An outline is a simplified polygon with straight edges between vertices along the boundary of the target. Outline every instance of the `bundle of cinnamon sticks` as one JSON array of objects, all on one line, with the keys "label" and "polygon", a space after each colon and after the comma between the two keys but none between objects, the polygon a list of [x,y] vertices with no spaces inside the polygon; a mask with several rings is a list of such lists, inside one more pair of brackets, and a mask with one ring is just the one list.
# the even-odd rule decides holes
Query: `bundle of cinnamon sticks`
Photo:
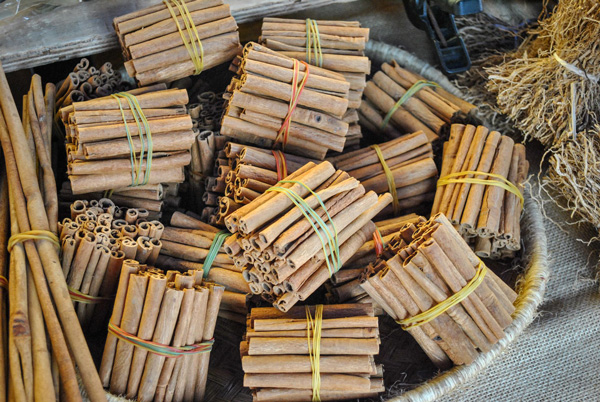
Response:
[{"label": "bundle of cinnamon sticks", "polygon": [[144,265],[132,260],[125,260],[122,269],[99,373],[104,386],[116,395],[122,395],[142,401],[187,401],[203,399],[207,379],[209,358],[218,311],[224,288],[209,282],[202,282],[202,272],[193,270],[183,274],[171,270],[164,274],[161,270]]},{"label": "bundle of cinnamon sticks", "polygon": [[[382,377],[383,367],[374,363],[374,356],[379,353],[379,337],[378,320],[369,304],[342,304],[319,306],[297,306],[284,313],[274,308],[253,308],[248,317],[247,331],[240,347],[245,386],[253,390],[254,401],[264,402],[287,401],[312,401],[315,390],[320,400],[346,400],[362,398],[377,398],[378,393],[385,391]],[[315,371],[320,380],[319,384],[314,382]],[[313,330],[317,324],[321,329]],[[318,367],[313,364],[316,358]],[[321,351],[314,351],[317,346]]]},{"label": "bundle of cinnamon sticks", "polygon": [[[222,154],[225,158],[216,158],[214,171],[216,176],[212,185],[213,179],[209,178],[208,183],[212,184],[204,195],[204,201],[211,213],[206,213],[210,224],[223,226],[225,218],[243,205],[248,204],[273,185],[289,174],[294,172],[312,160],[306,158],[277,151],[272,151],[261,148],[229,142],[225,146]],[[219,192],[208,191],[210,189],[223,190]]]},{"label": "bundle of cinnamon sticks", "polygon": [[380,221],[374,222],[377,228],[378,233],[381,237],[377,239],[377,233],[374,233],[372,238],[365,242],[337,273],[332,276],[331,281],[331,286],[328,286],[328,290],[327,299],[333,303],[371,303],[376,309],[377,315],[383,314],[383,310],[364,290],[360,285],[364,277],[374,272],[374,267],[378,266],[375,262],[381,253],[390,249],[385,247],[396,237],[399,230],[408,224],[416,224],[427,221],[424,217],[415,214],[411,214]]},{"label": "bundle of cinnamon sticks", "polygon": [[101,97],[107,96],[113,93],[132,89],[133,83],[123,80],[119,73],[114,70],[111,63],[107,62],[98,68],[91,65],[88,59],[82,58],[71,73],[63,80],[56,83],[56,105],[57,109],[70,105],[74,102],[79,102]]},{"label": "bundle of cinnamon sticks", "polygon": [[162,246],[160,239],[165,228],[160,221],[147,221],[148,211],[132,208],[119,208],[109,199],[88,201],[79,200],[71,205],[71,218],[65,218],[59,225],[59,237],[61,242],[62,256],[61,261],[64,275],[74,300],[79,302],[77,306],[78,317],[82,325],[88,325],[92,316],[97,321],[104,321],[109,310],[107,303],[114,296],[122,264],[124,259],[132,259],[142,263],[155,264]]},{"label": "bundle of cinnamon sticks", "polygon": [[228,216],[225,220],[226,226],[233,235],[224,242],[225,250],[231,257],[237,267],[243,268],[243,274],[253,294],[260,294],[282,311],[286,311],[300,300],[304,300],[316,290],[347,261],[376,229],[371,219],[391,202],[391,197],[388,193],[379,197],[372,191],[367,192],[359,182],[343,171],[337,170],[328,161],[316,165],[310,162],[287,177],[282,182]]},{"label": "bundle of cinnamon sticks", "polygon": [[241,51],[237,23],[231,15],[230,7],[221,0],[170,0],[165,2],[115,18],[113,22],[126,62],[125,67],[130,76],[134,78],[143,86],[159,82],[169,82],[195,74],[231,60]]},{"label": "bundle of cinnamon sticks", "polygon": [[512,323],[513,303],[518,295],[477,257],[443,214],[437,214],[426,222],[406,225],[389,244],[386,252],[377,263],[373,273],[363,280],[361,286],[384,310],[412,335],[432,361],[441,369],[453,364],[469,364],[481,353],[489,351],[504,335],[504,329]]},{"label": "bundle of cinnamon sticks", "polygon": [[347,21],[308,20],[276,18],[268,17],[263,19],[260,43],[279,53],[341,74],[350,84],[348,111],[344,117],[344,121],[350,124],[347,136],[346,147],[357,145],[362,137],[357,110],[361,103],[361,99],[366,83],[366,77],[370,72],[370,61],[364,54],[364,50],[369,37],[369,28],[362,28],[359,21]]},{"label": "bundle of cinnamon sticks", "polygon": [[190,149],[194,141],[191,119],[185,108],[188,98],[186,90],[159,90],[162,86],[142,88],[130,92],[83,102],[77,102],[58,111],[65,126],[67,145],[68,171],[73,195],[139,185],[184,182],[183,167],[190,163]]},{"label": "bundle of cinnamon sticks", "polygon": [[265,148],[281,145],[285,152],[313,159],[323,160],[328,150],[343,151],[349,124],[343,120],[348,108],[349,83],[341,75],[319,67],[315,67],[272,51],[263,46],[250,41],[244,49],[243,58],[235,58],[230,68],[238,74],[232,81],[225,96],[229,101],[222,123],[221,133],[243,143],[251,143]]},{"label": "bundle of cinnamon sticks", "polygon": [[[421,130],[414,133],[377,145],[381,153],[380,157],[373,147],[363,148],[328,159],[338,168],[345,171],[352,176],[358,179],[367,191],[371,190],[379,194],[390,192],[393,196],[395,191],[397,202],[382,211],[381,215],[393,213],[397,215],[406,209],[414,207],[433,199],[435,192],[437,169],[433,159],[431,142]],[[382,162],[382,157],[389,170],[390,174],[386,173],[386,169]]]},{"label": "bundle of cinnamon sticks", "polygon": [[514,257],[516,251],[520,249],[520,219],[523,206],[523,183],[528,174],[529,164],[526,158],[526,152],[524,144],[515,144],[511,138],[482,126],[462,125],[456,124],[451,126],[450,139],[445,143],[440,176],[432,213],[444,213],[479,256],[489,258]]},{"label": "bundle of cinnamon sticks", "polygon": [[365,97],[359,108],[360,123],[374,133],[381,133],[388,138],[395,138],[407,133],[418,131],[423,131],[431,141],[437,139],[443,128],[452,122],[464,120],[466,116],[475,106],[451,94],[435,84],[427,82],[424,78],[403,68],[393,60],[389,63],[382,64],[382,70],[377,72],[367,84],[364,93]]},{"label": "bundle of cinnamon sticks", "polygon": [[[57,234],[57,220],[54,214],[57,209],[56,188],[51,188],[54,177],[50,164],[50,150],[45,139],[50,138],[51,116],[52,108],[47,107],[52,103],[37,95],[43,92],[40,79],[34,77],[23,120],[20,118],[4,72],[0,63],[0,141],[9,184],[9,200],[11,220],[9,291],[10,296],[9,351],[11,365],[10,372],[9,395],[16,395],[27,400],[41,400],[53,397],[74,401],[82,399],[75,368],[79,371],[85,389],[91,401],[101,401],[106,399],[105,395],[70,298],[60,263]],[[38,180],[38,174],[42,175],[42,181]]]},{"label": "bundle of cinnamon sticks", "polygon": [[8,397],[8,352],[8,343],[9,329],[8,325],[9,311],[9,254],[6,247],[10,236],[9,205],[8,183],[3,162],[0,158],[0,401],[6,401]]},{"label": "bundle of cinnamon sticks", "polygon": [[224,251],[223,245],[218,249],[215,257],[210,263],[210,267],[205,267],[204,263],[208,256],[219,229],[213,227],[181,213],[175,213],[172,217],[170,226],[165,227],[161,237],[162,247],[156,266],[186,271],[192,269],[202,270],[208,268],[207,280],[225,286],[226,290],[246,294],[251,292],[241,273],[241,269],[233,264],[232,260]]}]

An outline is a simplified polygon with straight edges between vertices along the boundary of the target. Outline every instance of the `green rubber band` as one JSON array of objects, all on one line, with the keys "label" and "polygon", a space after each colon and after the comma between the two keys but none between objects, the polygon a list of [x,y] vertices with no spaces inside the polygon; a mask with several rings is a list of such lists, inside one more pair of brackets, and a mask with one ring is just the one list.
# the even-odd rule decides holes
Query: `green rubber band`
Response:
[{"label": "green rubber band", "polygon": [[231,236],[230,232],[222,230],[216,234],[210,247],[207,256],[204,261],[203,266],[203,272],[204,270],[203,276],[204,278],[208,277],[209,272],[215,259],[218,254],[219,250],[227,237]]},{"label": "green rubber band", "polygon": [[[308,205],[304,199],[290,189],[274,186],[266,191],[275,191],[283,193],[296,205],[309,222],[321,242],[325,261],[331,276],[341,268],[341,261],[339,248],[338,233],[334,223],[331,218],[320,196],[303,183],[299,181],[289,180],[283,180],[278,183],[286,183],[299,184],[303,186],[313,195],[314,195],[325,212],[332,226],[333,232],[316,212],[315,210]],[[322,232],[326,235],[326,240],[322,235],[317,225],[321,228]],[[327,247],[329,247],[330,252],[327,256]]]},{"label": "green rubber band", "polygon": [[425,87],[440,87],[437,83],[430,81],[419,80],[414,83],[396,103],[390,110],[385,117],[381,125],[382,130],[386,128],[390,120],[393,115],[400,107],[420,90]]}]

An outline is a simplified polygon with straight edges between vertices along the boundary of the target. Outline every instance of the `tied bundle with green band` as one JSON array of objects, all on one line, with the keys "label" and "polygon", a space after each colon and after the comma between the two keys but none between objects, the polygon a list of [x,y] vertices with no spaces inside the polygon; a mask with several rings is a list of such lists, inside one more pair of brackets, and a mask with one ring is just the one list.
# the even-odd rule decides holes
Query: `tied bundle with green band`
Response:
[{"label": "tied bundle with green band", "polygon": [[202,353],[207,353],[211,351],[214,341],[213,339],[193,345],[176,347],[162,344],[148,340],[144,340],[123,330],[112,323],[109,323],[108,328],[108,332],[113,334],[119,339],[154,354],[168,358],[176,358],[187,355]]},{"label": "tied bundle with green band", "polygon": [[[177,27],[178,31],[194,65],[195,69],[194,75],[197,75],[201,73],[204,67],[204,51],[196,26],[184,0],[162,0],[168,9]],[[171,1],[177,8],[185,26],[189,40],[187,39],[183,30],[179,22],[178,17],[173,8]]]},{"label": "tied bundle with green band", "polygon": [[224,242],[227,237],[232,236],[228,231],[220,230],[215,236],[203,264],[203,276],[204,278],[208,277],[209,272],[216,257],[220,249]]},{"label": "tied bundle with green band", "polygon": [[10,237],[7,245],[7,249],[10,253],[12,249],[17,243],[29,240],[47,240],[51,242],[60,250],[60,243],[58,237],[53,233],[49,231],[43,230],[32,230],[16,234]]},{"label": "tied bundle with green band", "polygon": [[437,83],[430,81],[419,80],[413,84],[388,112],[382,122],[381,127],[382,130],[386,128],[390,120],[394,114],[400,107],[420,90],[426,87],[440,87]]},{"label": "tied bundle with green band", "polygon": [[319,31],[317,21],[313,19],[306,19],[306,61],[312,64],[312,53],[314,50],[314,58],[315,64],[319,67],[323,67],[323,58]]},{"label": "tied bundle with green band", "polygon": [[[124,124],[130,149],[130,157],[132,181],[131,187],[148,184],[151,172],[151,168],[153,155],[153,150],[152,135],[148,121],[137,99],[134,95],[124,92],[110,95],[117,100]],[[138,160],[132,138],[122,104],[120,99],[125,99],[127,102],[138,128],[141,146],[140,156]],[[144,175],[144,180],[140,182],[140,178],[144,161],[144,157],[146,157],[146,165]]]},{"label": "tied bundle with green band", "polygon": [[312,379],[311,383],[312,387],[312,401],[320,401],[321,376],[320,375],[320,350],[322,329],[323,309],[323,305],[317,305],[315,308],[315,318],[313,319],[309,306],[305,306],[307,321],[307,337],[309,356],[311,365]]},{"label": "tied bundle with green band", "polygon": [[423,312],[412,317],[397,321],[397,323],[401,325],[403,329],[411,329],[429,322],[438,317],[452,307],[456,305],[468,297],[483,281],[488,270],[487,266],[480,260],[475,274],[471,280],[459,291],[442,302]]},{"label": "tied bundle with green band", "polygon": [[[464,183],[486,185],[499,187],[515,195],[519,198],[522,208],[524,204],[524,197],[520,190],[511,182],[503,176],[498,174],[488,173],[476,171],[465,171],[463,172],[458,172],[449,174],[439,179],[437,183],[437,187],[453,183]],[[475,178],[461,177],[466,175],[483,176],[487,176],[498,180],[486,179],[479,179]]]},{"label": "tied bundle with green band", "polygon": [[[285,194],[302,213],[311,225],[321,242],[326,264],[329,271],[330,277],[338,271],[342,267],[339,248],[338,233],[334,223],[321,198],[305,184],[299,181],[291,180],[281,180],[278,184],[288,183],[295,184],[299,184],[306,188],[317,200],[324,211],[331,225],[331,230],[328,226],[314,209],[309,206],[304,199],[290,189],[277,186],[269,188],[266,192],[276,191]],[[329,249],[329,254],[326,250]]]}]

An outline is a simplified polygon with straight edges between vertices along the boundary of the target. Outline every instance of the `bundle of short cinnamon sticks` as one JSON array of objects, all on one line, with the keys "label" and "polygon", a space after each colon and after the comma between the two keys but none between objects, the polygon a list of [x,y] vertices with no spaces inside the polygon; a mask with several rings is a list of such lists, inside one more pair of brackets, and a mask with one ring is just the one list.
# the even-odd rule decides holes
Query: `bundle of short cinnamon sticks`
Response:
[{"label": "bundle of short cinnamon sticks", "polygon": [[[360,285],[364,277],[374,272],[375,263],[378,257],[385,251],[390,249],[384,247],[392,242],[401,228],[408,224],[416,224],[427,221],[424,217],[414,214],[398,217],[380,221],[374,222],[377,228],[378,233],[374,233],[371,239],[365,242],[342,268],[331,277],[331,286],[328,286],[328,291],[327,298],[330,302],[337,303],[369,303],[373,304],[378,315],[383,314],[383,310],[364,290]],[[377,238],[378,235],[382,237]]]},{"label": "bundle of short cinnamon sticks", "polygon": [[287,56],[342,74],[350,84],[348,111],[343,120],[350,124],[347,136],[346,146],[357,145],[362,137],[357,111],[361,103],[361,99],[366,83],[366,75],[370,73],[370,61],[364,54],[364,50],[369,37],[369,28],[365,28],[357,21],[333,21],[308,19],[304,20],[267,17],[263,21],[260,42],[269,48]]},{"label": "bundle of short cinnamon sticks", "polygon": [[[379,194],[390,192],[397,200],[389,207],[382,211],[382,215],[393,213],[397,215],[406,209],[414,207],[433,199],[435,192],[437,169],[433,159],[431,142],[423,132],[419,131],[384,143],[350,152],[329,159],[337,168],[345,171],[352,176],[358,179],[367,191],[371,190]],[[378,147],[380,151],[380,156],[374,148]],[[385,171],[389,168],[389,174]]]},{"label": "bundle of short cinnamon sticks", "polygon": [[225,188],[220,192],[225,196],[220,196],[218,192],[208,191],[204,194],[203,199],[210,213],[202,214],[208,216],[208,222],[214,225],[224,225],[224,219],[230,214],[242,206],[249,203],[273,185],[289,174],[294,172],[311,160],[306,158],[277,151],[271,151],[261,148],[229,142],[223,148],[223,153],[226,158],[217,158],[215,165],[215,179],[209,178],[208,182],[213,185],[208,188],[219,190]]},{"label": "bundle of short cinnamon sticks", "polygon": [[95,310],[96,305],[108,302],[114,296],[122,264],[124,259],[133,259],[141,263],[155,264],[162,246],[160,239],[165,227],[158,221],[146,221],[148,211],[131,208],[119,208],[109,199],[101,199],[90,202],[79,200],[71,205],[71,218],[66,218],[59,224],[62,253],[62,268],[73,299],[78,302],[77,309],[79,320],[84,325],[88,324],[93,315],[96,321],[103,321],[109,309],[105,304]]},{"label": "bundle of short cinnamon sticks", "polygon": [[409,224],[400,231],[396,240],[391,242],[386,258],[378,261],[381,268],[364,280],[361,286],[393,318],[413,336],[433,362],[440,367],[447,367],[451,364],[469,364],[481,353],[489,351],[504,335],[504,329],[512,323],[513,303],[518,295],[477,257],[443,214],[437,214],[428,221],[415,225]]},{"label": "bundle of short cinnamon sticks", "polygon": [[159,82],[169,82],[195,74],[231,60],[241,51],[236,21],[231,15],[230,7],[221,0],[168,0],[168,1],[115,18],[113,22],[123,52],[127,72],[143,86]]},{"label": "bundle of short cinnamon sticks", "polygon": [[304,300],[316,290],[348,260],[372,234],[375,229],[371,219],[391,202],[391,197],[388,193],[379,197],[372,191],[367,192],[359,182],[343,171],[337,170],[328,161],[316,165],[310,162],[290,175],[282,182],[228,216],[225,220],[227,228],[234,234],[225,243],[225,250],[232,258],[236,266],[243,268],[243,274],[253,293],[260,294],[282,311],[286,311],[300,300]]},{"label": "bundle of short cinnamon sticks", "polygon": [[285,152],[314,159],[323,160],[328,150],[343,151],[349,124],[343,120],[348,107],[349,84],[342,75],[319,67],[315,67],[272,51],[264,46],[251,42],[246,45],[243,58],[234,59],[231,69],[238,74],[231,82],[225,95],[229,100],[228,106],[222,121],[221,133],[243,143],[250,143],[263,147],[273,147],[280,144]]},{"label": "bundle of short cinnamon sticks", "polygon": [[389,138],[395,138],[407,133],[418,131],[423,131],[431,141],[437,139],[443,128],[452,122],[464,120],[466,116],[475,106],[451,94],[435,84],[427,81],[422,77],[401,67],[393,60],[389,63],[382,64],[382,70],[377,72],[367,84],[364,92],[365,96],[359,110],[361,124],[372,132],[380,133]]},{"label": "bundle of short cinnamon sticks", "polygon": [[[377,394],[384,391],[382,366],[375,364],[374,357],[379,351],[379,338],[378,321],[370,304],[344,304],[342,305],[308,306],[294,307],[285,314],[274,308],[253,308],[249,314],[247,331],[240,347],[245,386],[253,390],[254,401],[267,402],[284,401],[313,401],[315,390],[320,400],[341,400],[363,398],[376,398]],[[315,384],[315,371],[320,382]],[[316,324],[320,328],[315,331]]]},{"label": "bundle of short cinnamon sticks", "polygon": [[450,139],[445,143],[440,177],[433,207],[432,213],[444,213],[462,235],[473,247],[477,255],[488,258],[514,257],[516,251],[520,249],[520,219],[523,206],[523,183],[528,174],[529,164],[526,158],[526,152],[524,144],[515,144],[511,138],[482,126],[462,125],[456,124],[451,126]]},{"label": "bundle of short cinnamon sticks", "polygon": [[145,88],[109,97],[100,98],[85,102],[76,102],[72,105],[59,111],[62,120],[65,126],[67,142],[68,171],[73,194],[79,194],[138,185],[184,182],[183,167],[190,162],[190,149],[194,140],[191,117],[186,113],[185,105],[188,101],[187,91],[183,90],[156,90],[160,86]]},{"label": "bundle of short cinnamon sticks", "polygon": [[169,271],[166,275],[160,270],[139,263],[133,260],[125,260],[122,269],[99,373],[104,386],[116,395],[122,395],[142,401],[185,400],[202,400],[207,380],[208,366],[216,319],[224,288],[209,282],[202,282],[202,272],[193,270],[183,274]]},{"label": "bundle of short cinnamon sticks", "polygon": [[119,73],[115,72],[111,63],[107,62],[98,68],[91,65],[88,59],[82,58],[71,73],[63,80],[57,83],[56,100],[56,105],[58,109],[70,105],[74,102],[79,102],[101,97],[107,96],[113,93],[129,90],[133,87],[132,83],[122,79]]}]

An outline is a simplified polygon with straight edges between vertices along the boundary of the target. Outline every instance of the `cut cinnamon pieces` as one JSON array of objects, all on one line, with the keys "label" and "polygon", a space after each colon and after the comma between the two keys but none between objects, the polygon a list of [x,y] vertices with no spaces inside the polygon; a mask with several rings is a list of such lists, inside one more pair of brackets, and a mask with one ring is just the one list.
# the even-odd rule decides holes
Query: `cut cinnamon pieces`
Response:
[{"label": "cut cinnamon pieces", "polygon": [[[390,243],[383,258],[378,265],[383,267],[377,271],[373,270],[361,278],[361,286],[386,312],[411,333],[434,363],[441,368],[447,368],[450,362],[458,365],[472,363],[480,353],[488,351],[505,335],[504,331],[512,322],[513,304],[517,294],[482,263],[443,214],[436,214],[429,221],[406,225]],[[462,297],[458,302],[448,303],[449,298],[457,298],[459,293]],[[432,309],[445,305],[434,313]]]},{"label": "cut cinnamon pieces", "polygon": [[[522,197],[523,183],[527,176],[529,164],[526,159],[525,147],[521,144],[515,144],[511,138],[481,126],[477,127],[470,125],[452,125],[449,139],[444,146],[441,176],[442,183],[449,174],[450,181],[443,184],[438,184],[432,213],[444,213],[480,257],[493,258],[497,259],[514,256],[514,252],[520,249],[520,218],[523,206]],[[483,181],[478,183],[467,182],[472,179]]]},{"label": "cut cinnamon pieces", "polygon": [[[316,306],[292,307],[287,314],[273,308],[253,308],[247,319],[247,332],[240,346],[244,375],[244,385],[252,389],[256,400],[272,400],[277,396],[302,401],[312,401],[313,384],[312,379],[314,370],[318,369],[321,379],[319,389],[320,395],[343,395],[344,399],[364,396],[375,397],[383,390],[382,369],[375,363],[374,358],[379,352],[379,338],[377,318],[373,316],[373,308],[368,304],[322,305],[322,320],[323,328],[319,333],[321,337],[320,342],[319,367],[314,367],[311,363],[311,353],[308,349],[307,335],[310,331],[312,337],[314,327],[307,323],[307,308],[314,319]],[[362,330],[362,336],[356,336],[358,330]]]}]

